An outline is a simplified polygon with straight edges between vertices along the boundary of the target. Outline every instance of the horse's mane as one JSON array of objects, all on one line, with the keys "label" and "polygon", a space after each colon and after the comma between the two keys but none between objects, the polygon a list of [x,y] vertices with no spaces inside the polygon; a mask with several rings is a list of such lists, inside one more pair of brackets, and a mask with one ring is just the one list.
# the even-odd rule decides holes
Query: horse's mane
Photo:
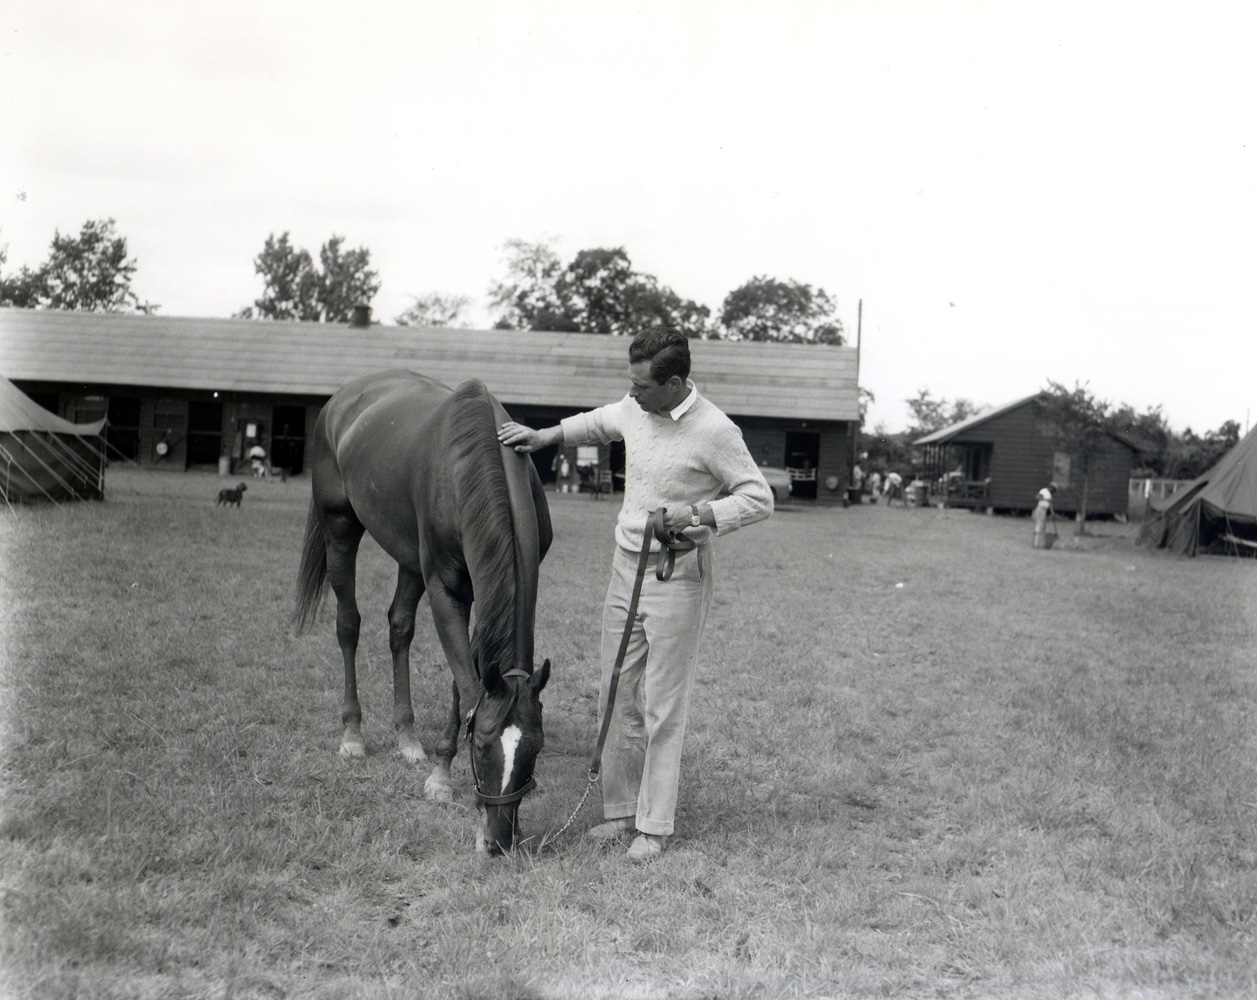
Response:
[{"label": "horse's mane", "polygon": [[508,488],[492,401],[483,383],[471,379],[459,385],[450,400],[453,409],[448,457],[454,471],[461,545],[473,583],[476,612],[476,645],[481,672],[486,664],[494,661],[502,671],[509,668],[514,657],[515,599],[517,586],[516,539]]}]

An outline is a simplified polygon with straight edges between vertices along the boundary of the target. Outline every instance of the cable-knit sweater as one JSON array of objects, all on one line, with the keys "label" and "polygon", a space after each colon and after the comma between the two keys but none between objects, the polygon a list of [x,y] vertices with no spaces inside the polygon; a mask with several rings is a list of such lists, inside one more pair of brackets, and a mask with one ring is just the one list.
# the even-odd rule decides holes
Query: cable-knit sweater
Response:
[{"label": "cable-knit sweater", "polygon": [[[662,505],[673,511],[679,506],[710,504],[716,523],[715,533],[719,536],[768,517],[774,509],[771,491],[747,449],[738,427],[715,405],[697,393],[694,400],[679,416],[646,412],[628,395],[617,402],[561,420],[564,443],[573,445],[624,440],[626,453],[625,492],[615,531],[616,543],[631,553],[639,553],[649,513]],[[710,540],[710,527],[688,528],[684,534],[700,544]]]}]

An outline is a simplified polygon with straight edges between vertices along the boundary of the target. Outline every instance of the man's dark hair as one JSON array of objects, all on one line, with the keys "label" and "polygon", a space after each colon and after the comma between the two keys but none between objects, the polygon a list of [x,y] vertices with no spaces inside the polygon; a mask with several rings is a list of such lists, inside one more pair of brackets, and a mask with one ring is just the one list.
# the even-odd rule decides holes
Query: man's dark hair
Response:
[{"label": "man's dark hair", "polygon": [[658,326],[646,330],[636,336],[629,346],[629,358],[631,363],[650,361],[650,374],[656,383],[662,385],[675,374],[684,381],[690,375],[690,352],[688,340],[682,333],[674,329]]}]

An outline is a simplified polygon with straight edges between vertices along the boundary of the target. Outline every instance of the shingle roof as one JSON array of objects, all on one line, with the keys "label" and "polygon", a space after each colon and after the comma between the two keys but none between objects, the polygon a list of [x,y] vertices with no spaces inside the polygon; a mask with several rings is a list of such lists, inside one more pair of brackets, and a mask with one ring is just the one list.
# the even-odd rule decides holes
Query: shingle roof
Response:
[{"label": "shingle roof", "polygon": [[1037,397],[1037,393],[1006,404],[988,408],[963,420],[938,430],[913,441],[912,445],[921,445],[943,443],[968,430],[1006,413],[1019,408]]},{"label": "shingle roof", "polygon": [[[952,440],[964,432],[981,425],[995,418],[1024,406],[1039,397],[1042,393],[1037,393],[1003,405],[988,408],[966,419],[938,430],[913,441],[912,445],[942,444]],[[1123,432],[1105,427],[1105,433],[1115,440],[1137,452],[1150,450],[1150,446]]]},{"label": "shingle roof", "polygon": [[[0,375],[16,379],[245,392],[328,395],[359,374],[392,367],[410,368],[451,384],[477,376],[506,404],[591,407],[619,399],[627,389],[627,339],[603,335],[373,326],[361,328],[332,324],[87,313],[0,308]],[[729,414],[842,421],[859,419],[855,348],[793,344],[692,341],[693,379],[704,394]]]}]

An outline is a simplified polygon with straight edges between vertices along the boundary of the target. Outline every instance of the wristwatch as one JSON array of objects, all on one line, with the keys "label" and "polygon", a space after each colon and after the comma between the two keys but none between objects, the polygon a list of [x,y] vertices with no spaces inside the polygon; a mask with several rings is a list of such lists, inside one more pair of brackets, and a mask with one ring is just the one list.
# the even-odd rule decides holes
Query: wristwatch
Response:
[{"label": "wristwatch", "polygon": [[691,509],[692,512],[690,520],[690,527],[697,527],[701,526],[701,518],[697,506],[692,506]]}]

